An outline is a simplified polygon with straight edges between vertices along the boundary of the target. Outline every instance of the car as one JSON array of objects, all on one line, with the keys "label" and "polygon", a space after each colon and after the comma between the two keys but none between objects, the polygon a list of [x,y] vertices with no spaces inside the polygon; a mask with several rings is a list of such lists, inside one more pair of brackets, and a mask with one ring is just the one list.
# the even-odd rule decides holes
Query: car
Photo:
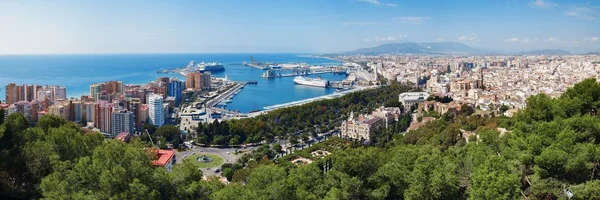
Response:
[{"label": "car", "polygon": [[218,169],[215,169],[214,172],[216,173],[218,173],[222,170]]},{"label": "car", "polygon": [[230,152],[226,152],[228,156],[229,154],[230,156]]}]

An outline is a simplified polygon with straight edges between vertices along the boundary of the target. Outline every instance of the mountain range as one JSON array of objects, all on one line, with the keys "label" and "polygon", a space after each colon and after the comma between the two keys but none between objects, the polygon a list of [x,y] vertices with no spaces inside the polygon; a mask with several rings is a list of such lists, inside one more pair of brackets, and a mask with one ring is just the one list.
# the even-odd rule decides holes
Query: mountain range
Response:
[{"label": "mountain range", "polygon": [[495,54],[520,55],[567,55],[571,54],[570,52],[558,49],[545,49],[522,52],[508,53],[497,53],[490,51],[474,48],[465,44],[456,42],[428,42],[424,43],[410,42],[404,42],[400,43],[389,43],[369,48],[363,48],[352,51],[346,52],[343,54],[362,54],[369,55],[392,54],[407,54],[430,55],[472,55]]}]

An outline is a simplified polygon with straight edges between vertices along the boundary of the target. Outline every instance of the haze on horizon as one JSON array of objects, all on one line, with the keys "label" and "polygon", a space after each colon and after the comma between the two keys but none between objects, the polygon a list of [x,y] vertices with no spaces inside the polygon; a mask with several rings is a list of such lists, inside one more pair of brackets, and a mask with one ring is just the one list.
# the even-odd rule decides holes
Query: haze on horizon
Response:
[{"label": "haze on horizon", "polygon": [[0,1],[0,54],[46,54],[147,53],[198,53],[291,52],[321,53],[347,51],[392,42],[460,42],[477,48],[499,52],[512,52],[539,49],[561,49],[577,53],[600,51],[600,1],[570,0],[462,0],[458,1],[436,0],[429,1],[413,0],[293,0],[273,1],[268,0],[178,1],[51,1],[32,0],[28,1]]}]

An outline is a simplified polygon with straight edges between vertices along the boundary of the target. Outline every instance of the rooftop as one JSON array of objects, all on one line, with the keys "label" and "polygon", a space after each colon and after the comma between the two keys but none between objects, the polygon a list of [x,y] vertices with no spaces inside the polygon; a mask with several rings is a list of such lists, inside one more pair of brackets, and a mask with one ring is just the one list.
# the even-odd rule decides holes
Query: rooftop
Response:
[{"label": "rooftop", "polygon": [[169,163],[168,162],[172,160],[175,154],[175,150],[167,150],[159,149],[158,151],[154,151],[156,154],[158,158],[157,160],[153,160],[153,166],[165,166]]},{"label": "rooftop", "polygon": [[422,99],[424,100],[428,98],[429,96],[430,95],[426,92],[404,92],[406,93],[402,93],[398,96],[401,96],[399,97],[405,100],[417,100]]}]

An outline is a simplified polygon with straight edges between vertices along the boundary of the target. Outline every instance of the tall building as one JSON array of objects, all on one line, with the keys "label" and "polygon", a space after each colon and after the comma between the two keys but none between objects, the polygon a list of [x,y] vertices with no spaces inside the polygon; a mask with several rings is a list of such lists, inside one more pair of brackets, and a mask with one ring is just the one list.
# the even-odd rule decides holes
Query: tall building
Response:
[{"label": "tall building", "polygon": [[101,133],[109,133],[113,130],[111,130],[112,122],[111,123],[112,118],[112,114],[114,106],[113,104],[105,101],[100,101],[95,104],[94,111],[94,119],[95,127],[99,128]]},{"label": "tall building", "polygon": [[76,101],[70,100],[68,104],[69,111],[68,120],[76,122],[81,122],[84,114],[84,104],[80,101]]},{"label": "tall building", "polygon": [[95,103],[91,102],[86,102],[82,104],[82,108],[83,112],[81,120],[87,122],[94,122],[94,111]]},{"label": "tall building", "polygon": [[186,88],[189,89],[194,89],[198,90],[203,89],[210,89],[211,87],[211,73],[209,72],[195,72],[191,73],[186,74]]},{"label": "tall building", "polygon": [[183,82],[174,77],[170,79],[168,85],[168,96],[176,98],[175,99],[175,104],[178,105],[182,101],[183,83]]},{"label": "tall building", "polygon": [[118,94],[123,94],[124,88],[123,83],[120,81],[108,81],[110,82],[99,83],[90,85],[90,96],[94,98],[95,100],[102,99],[106,100],[111,98]]},{"label": "tall building", "polygon": [[112,113],[112,120],[111,135],[115,136],[123,132],[132,133],[134,132],[134,126],[135,118],[133,113],[123,109]]},{"label": "tall building", "polygon": [[95,101],[97,98],[98,94],[102,92],[102,90],[103,84],[101,83],[97,84],[94,84],[90,85],[90,97],[92,97]]},{"label": "tall building", "polygon": [[189,73],[187,74],[186,75],[186,82],[185,80],[186,85],[186,89],[194,89],[195,77],[195,73]]},{"label": "tall building", "polygon": [[52,115],[59,116],[65,119],[68,119],[69,111],[68,107],[61,103],[57,103],[57,104],[49,106],[48,110],[48,114]]},{"label": "tall building", "polygon": [[149,106],[146,104],[138,104],[139,107],[136,112],[136,125],[137,127],[141,127],[145,124],[149,122]]},{"label": "tall building", "polygon": [[159,127],[163,125],[164,121],[165,112],[163,108],[163,98],[161,95],[153,94],[149,94],[148,97],[148,110],[150,121],[150,123]]},{"label": "tall building", "polygon": [[44,101],[45,99],[49,99],[50,101],[54,101],[67,99],[66,88],[61,86],[42,86],[38,92],[37,90],[37,95],[36,99],[40,101]]},{"label": "tall building", "polygon": [[6,86],[5,91],[6,98],[5,99],[7,104],[13,104],[19,101],[18,99],[17,92],[17,86],[15,83],[11,83]]},{"label": "tall building", "polygon": [[38,113],[40,110],[40,102],[39,102],[35,100],[30,102],[26,101],[20,101],[16,102],[13,104],[9,105],[8,109],[7,110],[7,115],[9,115],[13,113],[21,113],[27,120],[30,124],[36,124],[34,123],[38,121]]},{"label": "tall building", "polygon": [[41,86],[35,85],[18,85],[14,83],[11,83],[6,86],[6,91],[5,92],[7,104],[13,104],[19,101],[31,101],[36,99],[37,97],[37,91],[41,89]]},{"label": "tall building", "polygon": [[200,87],[197,89],[210,89],[212,87],[211,83],[211,73],[209,72],[203,72],[205,73],[201,73],[199,78],[199,82],[201,82]]}]

